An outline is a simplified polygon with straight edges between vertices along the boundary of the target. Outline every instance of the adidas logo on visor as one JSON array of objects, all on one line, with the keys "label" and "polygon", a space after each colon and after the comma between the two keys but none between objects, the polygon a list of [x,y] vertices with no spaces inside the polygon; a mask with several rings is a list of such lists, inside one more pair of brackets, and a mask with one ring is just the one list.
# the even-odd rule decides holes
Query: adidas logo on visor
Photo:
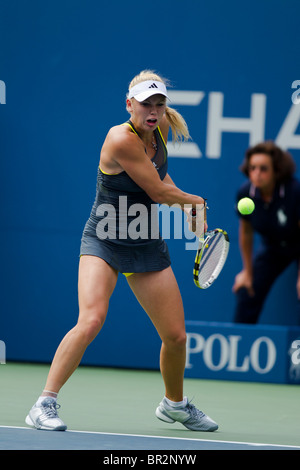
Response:
[{"label": "adidas logo on visor", "polygon": [[167,97],[168,99],[166,87],[163,82],[152,80],[148,80],[137,84],[130,88],[129,92],[128,93],[128,97],[129,99],[133,97],[140,101],[140,102],[146,99],[154,94],[161,94]]}]

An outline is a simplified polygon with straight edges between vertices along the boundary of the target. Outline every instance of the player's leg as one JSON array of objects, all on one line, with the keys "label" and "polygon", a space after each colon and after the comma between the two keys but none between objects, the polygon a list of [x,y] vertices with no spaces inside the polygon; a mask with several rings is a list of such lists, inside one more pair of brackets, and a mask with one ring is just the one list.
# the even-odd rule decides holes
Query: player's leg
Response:
[{"label": "player's leg", "polygon": [[45,388],[47,390],[53,391],[57,393],[79,364],[86,349],[99,332],[104,323],[107,313],[110,297],[115,287],[117,279],[118,273],[103,260],[95,256],[89,256],[85,255],[81,257],[79,265],[78,286],[79,312],[78,322],[73,329],[69,331],[60,344],[54,357],[49,373]]},{"label": "player's leg", "polygon": [[87,347],[100,330],[105,320],[108,307],[109,299],[114,289],[117,279],[117,272],[110,267],[106,262],[99,258],[91,256],[82,256],[80,260],[78,285],[79,297],[79,317],[76,326],[64,337],[59,346],[54,357],[48,376],[44,391],[30,411],[26,418],[26,423],[38,429],[55,430],[65,430],[67,427],[58,416],[56,398],[59,391],[64,384],[78,366]]},{"label": "player's leg", "polygon": [[186,339],[183,304],[178,286],[172,270],[170,267],[162,271],[145,273],[138,273],[134,274],[128,278],[128,282],[136,297],[152,321],[162,341],[160,360],[160,366],[165,385],[166,392],[166,396],[173,401],[181,401],[183,398],[183,381],[186,353]]},{"label": "player's leg", "polygon": [[186,337],[183,306],[180,292],[171,267],[162,271],[156,272],[134,274],[128,278],[129,284],[140,303],[149,316],[157,330],[162,342],[160,361],[160,367],[165,386],[165,396],[156,410],[156,415],[160,420],[170,423],[177,421],[181,423],[188,429],[198,431],[215,431],[219,426],[204,413],[188,402],[187,397],[183,397],[183,386],[186,352]]}]

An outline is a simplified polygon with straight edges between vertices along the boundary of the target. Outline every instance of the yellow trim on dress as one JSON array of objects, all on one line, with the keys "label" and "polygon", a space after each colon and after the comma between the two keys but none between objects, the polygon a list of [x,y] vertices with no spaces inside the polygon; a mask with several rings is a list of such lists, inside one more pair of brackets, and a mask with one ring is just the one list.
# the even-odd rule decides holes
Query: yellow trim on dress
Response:
[{"label": "yellow trim on dress", "polygon": [[161,137],[163,142],[166,148],[166,143],[163,136],[159,126],[157,128]]},{"label": "yellow trim on dress", "polygon": [[129,126],[133,132],[137,135],[138,135],[138,134],[131,124],[128,122],[126,122],[121,125],[129,125]]},{"label": "yellow trim on dress", "polygon": [[120,174],[121,173],[117,173],[111,174],[106,172],[101,169],[100,164],[99,163],[99,168],[102,173],[106,175],[112,176]]}]

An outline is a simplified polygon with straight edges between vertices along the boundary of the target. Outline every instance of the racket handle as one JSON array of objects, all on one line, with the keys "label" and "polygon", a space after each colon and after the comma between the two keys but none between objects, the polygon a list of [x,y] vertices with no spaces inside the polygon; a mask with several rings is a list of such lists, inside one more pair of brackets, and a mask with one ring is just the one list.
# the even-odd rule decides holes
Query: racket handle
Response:
[{"label": "racket handle", "polygon": [[[190,212],[190,214],[192,218],[192,231],[195,232],[197,227],[196,223],[197,221],[197,212],[196,208],[192,208]],[[205,225],[207,225],[207,206],[206,199],[204,199],[204,233],[206,230]]]},{"label": "racket handle", "polygon": [[204,199],[204,224],[207,224],[207,199]]},{"label": "racket handle", "polygon": [[195,232],[196,230],[196,217],[197,213],[195,208],[192,208],[190,213],[192,218],[192,231]]}]

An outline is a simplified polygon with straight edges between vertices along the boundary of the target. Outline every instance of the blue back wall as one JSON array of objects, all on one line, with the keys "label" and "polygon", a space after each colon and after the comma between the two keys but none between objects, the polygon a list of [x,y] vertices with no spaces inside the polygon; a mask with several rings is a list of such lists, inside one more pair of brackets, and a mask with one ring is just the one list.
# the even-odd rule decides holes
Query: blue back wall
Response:
[{"label": "blue back wall", "polygon": [[[222,227],[228,231],[232,242],[228,261],[218,281],[208,291],[201,291],[194,286],[192,276],[194,252],[185,250],[185,240],[168,240],[173,266],[183,297],[187,320],[229,322],[233,319],[234,297],[231,290],[235,275],[242,268],[238,245],[238,220],[234,209],[236,191],[244,179],[238,168],[248,145],[263,139],[272,139],[291,152],[300,168],[300,105],[292,103],[292,82],[299,79],[298,56],[300,3],[295,0],[255,0],[251,2],[186,0],[138,1],[55,0],[51,2],[12,0],[0,0],[1,11],[0,20],[0,150],[1,172],[0,242],[1,250],[1,304],[0,337],[6,343],[8,359],[50,361],[60,339],[76,322],[78,313],[77,296],[77,274],[81,233],[95,196],[96,175],[101,145],[110,127],[126,121],[125,97],[130,79],[143,69],[154,69],[172,82],[172,104],[187,120],[193,140],[192,153],[185,144],[175,152],[170,146],[169,174],[181,189],[207,197],[209,202],[209,228]],[[102,349],[92,345],[87,353],[87,362],[102,362],[101,352],[125,350],[133,330],[140,331],[136,343],[160,346],[155,332],[121,275],[110,304],[110,312],[102,333]],[[267,302],[259,322],[287,325],[297,325],[295,279],[296,267],[292,266],[278,281]]]}]

